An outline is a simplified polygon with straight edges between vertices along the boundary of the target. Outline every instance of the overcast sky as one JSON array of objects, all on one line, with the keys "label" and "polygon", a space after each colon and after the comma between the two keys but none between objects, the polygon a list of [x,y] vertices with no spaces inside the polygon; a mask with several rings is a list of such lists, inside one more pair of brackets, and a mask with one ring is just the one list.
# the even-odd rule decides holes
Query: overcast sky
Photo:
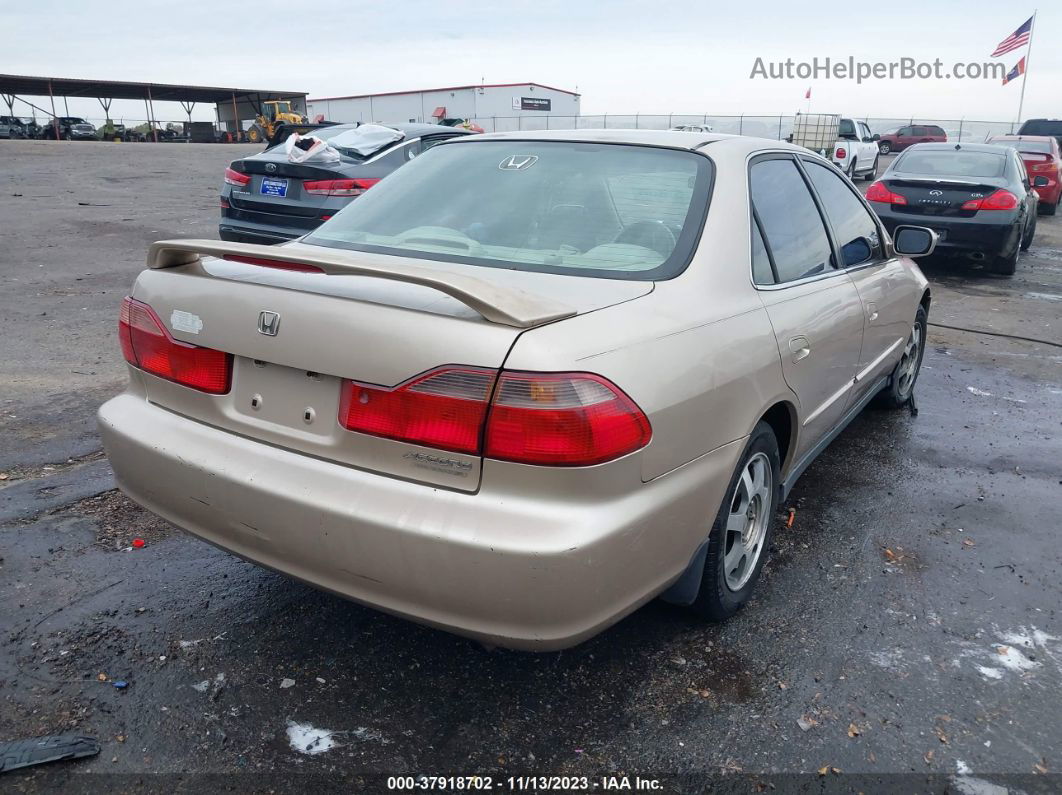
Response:
[{"label": "overcast sky", "polygon": [[[822,58],[892,61],[904,57],[945,63],[1002,61],[1011,68],[1028,49],[991,59],[993,48],[1032,14],[1034,7],[1011,3],[982,4],[968,0],[808,3],[767,0],[740,3],[555,0],[459,0],[388,3],[258,0],[246,3],[188,0],[89,3],[51,0],[4,0],[0,15],[0,73],[195,84],[309,92],[311,98],[479,83],[532,81],[581,92],[583,114],[628,113],[790,114],[806,107],[804,92],[812,87],[811,110],[864,116],[1012,120],[1017,112],[1021,81],[1004,86],[997,80],[848,81],[819,79],[766,80],[749,78],[755,60],[776,61]],[[1062,116],[1062,3],[1039,9],[1023,116]],[[70,100],[70,113],[98,119],[102,109],[92,100]],[[143,115],[143,103],[114,103],[112,117]],[[158,103],[155,115],[166,120],[185,118],[178,105]],[[195,118],[213,118],[213,108],[199,108]],[[29,108],[18,103],[15,113],[29,115]]]}]

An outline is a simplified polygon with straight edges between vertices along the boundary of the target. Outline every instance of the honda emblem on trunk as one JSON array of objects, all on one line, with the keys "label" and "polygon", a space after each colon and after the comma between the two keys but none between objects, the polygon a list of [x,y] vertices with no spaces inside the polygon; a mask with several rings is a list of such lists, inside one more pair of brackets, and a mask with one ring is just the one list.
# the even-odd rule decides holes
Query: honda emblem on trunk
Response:
[{"label": "honda emblem on trunk", "polygon": [[276,336],[279,330],[280,320],[280,315],[276,312],[262,310],[258,318],[258,329],[259,333],[269,336]]},{"label": "honda emblem on trunk", "polygon": [[522,170],[531,167],[539,158],[534,155],[511,155],[503,160],[499,165],[499,169],[504,170]]}]

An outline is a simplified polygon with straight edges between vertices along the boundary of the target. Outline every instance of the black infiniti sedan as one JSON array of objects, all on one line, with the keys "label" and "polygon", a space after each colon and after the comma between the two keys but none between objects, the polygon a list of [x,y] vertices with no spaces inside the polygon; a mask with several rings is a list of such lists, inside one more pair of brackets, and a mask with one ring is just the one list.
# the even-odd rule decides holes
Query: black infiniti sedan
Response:
[{"label": "black infiniti sedan", "polygon": [[218,234],[222,240],[270,244],[287,241],[307,234],[393,171],[437,143],[458,136],[471,134],[468,130],[440,125],[410,123],[385,125],[395,133],[391,136],[379,136],[381,126],[373,125],[373,137],[359,135],[369,125],[341,124],[314,131],[313,135],[326,141],[338,154],[338,160],[311,159],[302,163],[292,163],[283,142],[259,154],[233,161],[225,171],[221,192],[221,217]]},{"label": "black infiniti sedan", "polygon": [[1035,234],[1038,196],[1033,188],[1040,182],[1031,182],[1020,158],[1014,150],[1003,146],[979,144],[926,143],[913,146],[902,153],[867,191],[866,197],[891,234],[896,226],[913,223],[933,229],[940,237],[935,251],[983,261],[995,274],[1014,275],[1020,250],[1028,250]]}]

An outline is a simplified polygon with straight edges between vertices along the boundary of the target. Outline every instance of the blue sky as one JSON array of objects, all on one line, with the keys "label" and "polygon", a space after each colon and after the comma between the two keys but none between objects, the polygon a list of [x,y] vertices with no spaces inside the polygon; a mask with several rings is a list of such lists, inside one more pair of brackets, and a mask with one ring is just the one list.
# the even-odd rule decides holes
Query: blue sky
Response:
[{"label": "blue sky", "polygon": [[[770,61],[822,58],[892,61],[904,57],[945,63],[990,61],[994,46],[1033,13],[1033,6],[962,1],[815,4],[761,0],[755,3],[558,1],[344,2],[308,3],[261,0],[247,4],[198,0],[86,3],[39,1],[7,4],[0,12],[0,71],[8,73],[302,90],[318,97],[474,83],[532,81],[580,91],[584,114],[631,113],[789,114],[806,107],[804,92],[812,86],[812,110],[874,116],[1008,120],[1016,117],[1021,82],[1003,86],[996,80],[839,81],[835,80],[753,80],[748,76],[757,57]],[[1062,51],[1055,44],[1062,35],[1062,6],[1056,3],[1038,13],[1024,116],[1062,116]],[[71,100],[72,114],[99,117],[103,112],[93,100]],[[142,103],[115,103],[111,115],[143,115]],[[155,108],[159,118],[184,118],[176,104]],[[1026,49],[998,58],[1011,67]],[[196,118],[212,118],[212,109],[199,108]]]}]

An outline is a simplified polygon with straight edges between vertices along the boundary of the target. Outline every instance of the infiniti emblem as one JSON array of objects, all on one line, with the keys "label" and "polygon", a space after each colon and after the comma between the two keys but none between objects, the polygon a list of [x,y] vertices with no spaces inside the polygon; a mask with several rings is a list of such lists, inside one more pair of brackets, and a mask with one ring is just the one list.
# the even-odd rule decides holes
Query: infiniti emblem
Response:
[{"label": "infiniti emblem", "polygon": [[504,170],[523,170],[532,166],[538,160],[538,156],[532,155],[511,155],[503,160],[499,165],[499,169]]},{"label": "infiniti emblem", "polygon": [[930,192],[929,190],[929,195],[935,196],[939,196],[943,195],[943,191],[939,190],[931,190]]},{"label": "infiniti emblem", "polygon": [[265,170],[269,173],[275,173],[277,170],[277,165],[274,163],[267,163],[265,166]]},{"label": "infiniti emblem", "polygon": [[262,310],[259,315],[257,329],[259,333],[269,336],[276,336],[279,330],[280,320],[280,315],[276,312]]}]

